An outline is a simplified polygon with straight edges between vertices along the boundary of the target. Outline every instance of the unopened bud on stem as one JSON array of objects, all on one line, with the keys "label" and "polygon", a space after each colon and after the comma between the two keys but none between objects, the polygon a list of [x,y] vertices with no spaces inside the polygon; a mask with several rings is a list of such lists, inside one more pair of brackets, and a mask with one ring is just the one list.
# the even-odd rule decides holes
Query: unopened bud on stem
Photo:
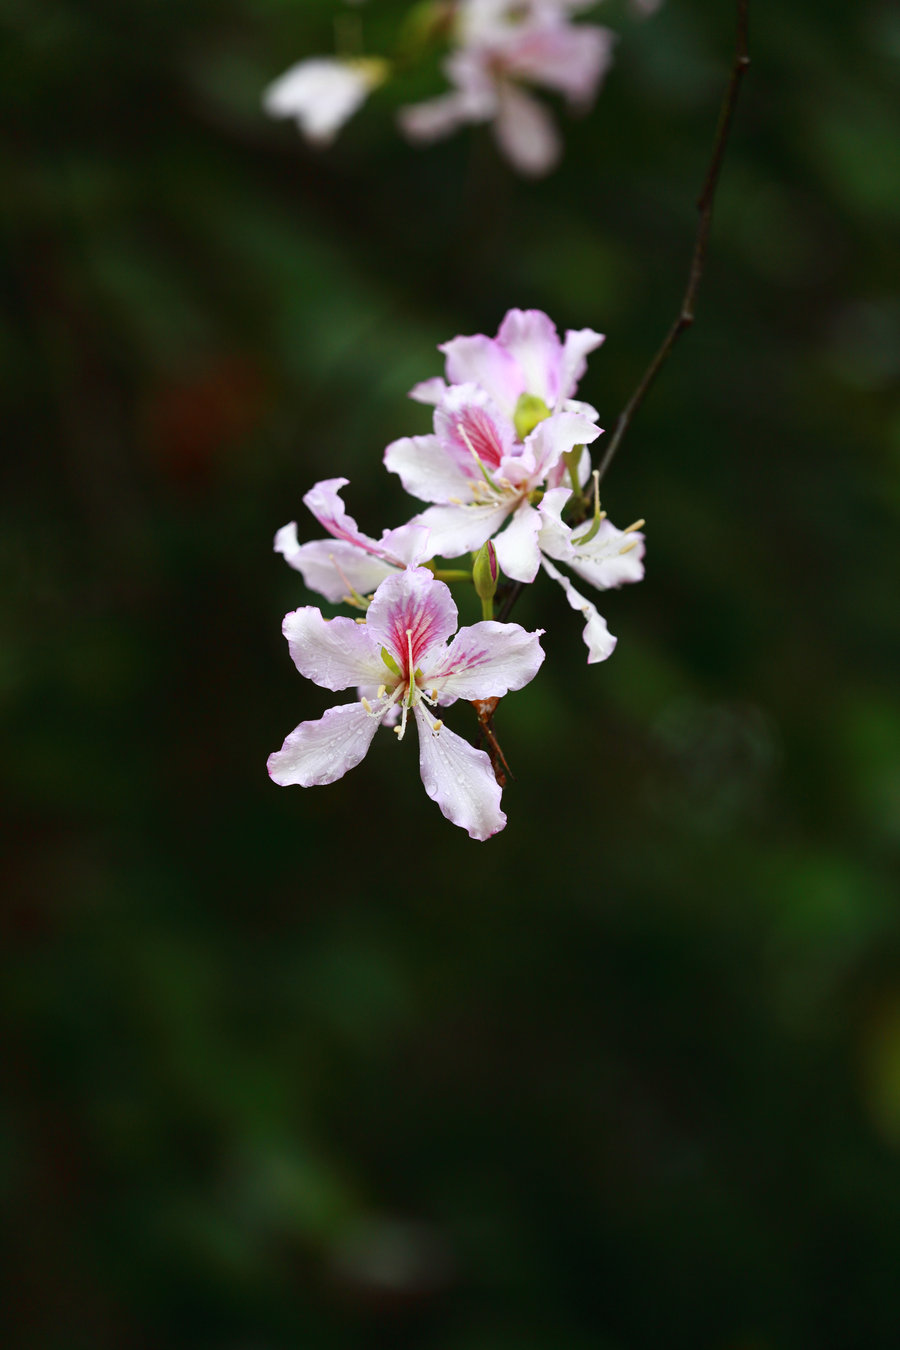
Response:
[{"label": "unopened bud on stem", "polygon": [[489,539],[473,557],[473,581],[476,592],[481,600],[484,619],[493,619],[493,600],[499,581],[500,571],[493,542]]}]

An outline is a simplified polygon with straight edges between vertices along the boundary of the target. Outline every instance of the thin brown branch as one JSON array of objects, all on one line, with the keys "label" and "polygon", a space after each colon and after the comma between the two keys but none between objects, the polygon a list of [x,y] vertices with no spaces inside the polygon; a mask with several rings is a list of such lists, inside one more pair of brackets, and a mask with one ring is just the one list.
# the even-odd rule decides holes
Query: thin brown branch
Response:
[{"label": "thin brown branch", "polygon": [[738,0],[736,49],[729,80],[723,100],[711,158],[697,204],[699,219],[687,284],[679,313],[628,402],[618,417],[611,437],[598,467],[598,481],[604,477],[633,418],[677,341],[694,321],[696,298],[705,265],[716,191],[741,84],[750,60],[748,49],[748,22],[749,0]]}]

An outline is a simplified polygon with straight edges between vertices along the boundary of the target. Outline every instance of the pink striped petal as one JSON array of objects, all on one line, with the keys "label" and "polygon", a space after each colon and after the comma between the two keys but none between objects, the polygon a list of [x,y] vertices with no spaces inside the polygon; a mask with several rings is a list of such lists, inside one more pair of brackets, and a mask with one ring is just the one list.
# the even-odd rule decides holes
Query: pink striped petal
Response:
[{"label": "pink striped petal", "polygon": [[444,643],[457,628],[458,612],[448,587],[435,579],[433,574],[428,568],[415,568],[386,579],[379,588],[367,612],[366,630],[376,651],[386,647],[405,675],[410,673],[409,654],[410,646],[412,653],[412,669],[427,668],[429,654],[433,648]]},{"label": "pink striped petal", "polygon": [[512,690],[518,690],[533,679],[545,657],[539,641],[544,629],[529,633],[517,624],[483,621],[460,630],[436,665],[426,671],[425,678],[428,685],[437,689],[439,694],[467,700],[501,697]]}]

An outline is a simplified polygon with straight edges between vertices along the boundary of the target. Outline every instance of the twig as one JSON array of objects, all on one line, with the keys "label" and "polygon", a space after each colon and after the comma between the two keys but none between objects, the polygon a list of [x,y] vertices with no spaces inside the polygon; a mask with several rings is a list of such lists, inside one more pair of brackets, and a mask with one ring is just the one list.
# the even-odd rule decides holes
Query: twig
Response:
[{"label": "twig", "polygon": [[715,195],[739,91],[745,71],[751,62],[748,52],[748,20],[749,0],[738,0],[736,50],[729,80],[723,100],[711,158],[704,183],[697,204],[699,219],[687,285],[678,315],[635,390],[616,422],[613,433],[598,467],[598,481],[603,478],[634,416],[678,339],[693,324],[696,298],[704,268],[711,226]]}]

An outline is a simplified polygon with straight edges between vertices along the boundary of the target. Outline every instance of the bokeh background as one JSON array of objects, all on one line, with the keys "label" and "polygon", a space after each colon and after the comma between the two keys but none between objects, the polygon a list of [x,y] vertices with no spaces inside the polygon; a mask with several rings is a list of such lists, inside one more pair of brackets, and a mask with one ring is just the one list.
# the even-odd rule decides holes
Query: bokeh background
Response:
[{"label": "bokeh background", "polygon": [[[802,0],[752,7],[752,62],[728,151],[696,325],[670,360],[604,484],[612,519],[648,518],[647,580],[603,599],[619,647],[608,664],[588,669],[578,623],[549,582],[530,588],[515,617],[548,630],[541,677],[502,706],[498,729],[513,770],[506,832],[481,846],[445,822],[418,783],[415,743],[378,738],[365,764],[330,789],[275,789],[265,756],[330,697],[298,677],[279,631],[283,612],[313,599],[270,548],[275,529],[294,517],[314,537],[301,497],[317,478],[346,474],[348,508],[371,533],[404,520],[414,505],[379,463],[386,442],[429,426],[405,391],[442,368],[435,344],[459,333],[494,332],[507,307],[543,307],[562,328],[592,326],[609,334],[581,387],[610,427],[675,313],[687,274],[695,211],[733,48],[734,6],[717,0],[671,0],[646,23],[615,3],[596,13],[621,32],[616,64],[592,114],[565,122],[565,164],[542,183],[516,179],[477,130],[424,152],[402,144],[392,125],[397,104],[441,88],[435,64],[380,92],[325,155],[259,111],[261,88],[296,59],[332,49],[333,4],[315,0],[2,0],[4,482],[0,508],[5,587],[0,679],[5,715],[4,1053],[7,1103],[0,1132],[0,1192],[8,1227],[4,1344],[44,1350],[195,1346],[229,1350],[659,1350],[840,1350],[896,1346],[900,1319],[900,731],[896,530],[900,505],[899,14],[889,0]],[[373,2],[361,11],[370,50],[386,51],[405,4]]]}]

